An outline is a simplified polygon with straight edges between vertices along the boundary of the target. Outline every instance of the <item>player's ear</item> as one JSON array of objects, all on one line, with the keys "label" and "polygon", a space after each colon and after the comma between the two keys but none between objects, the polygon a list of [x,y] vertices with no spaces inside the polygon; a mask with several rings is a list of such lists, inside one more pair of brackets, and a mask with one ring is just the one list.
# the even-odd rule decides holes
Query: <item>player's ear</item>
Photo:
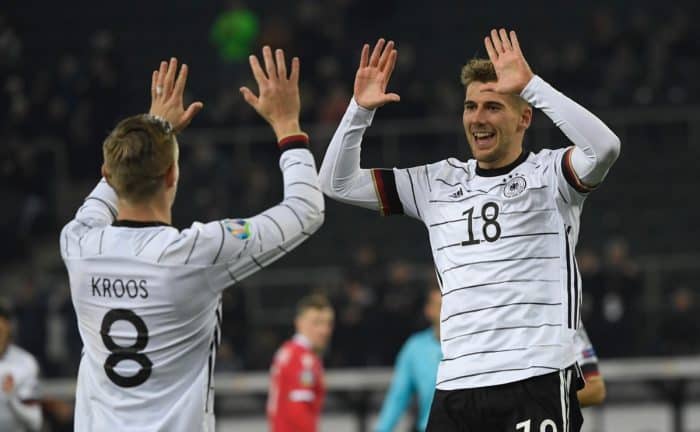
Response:
[{"label": "player's ear", "polygon": [[518,129],[525,131],[524,130],[528,129],[532,121],[533,115],[533,110],[530,105],[523,101],[524,106],[522,109],[519,121]]},{"label": "player's ear", "polygon": [[174,186],[177,182],[178,178],[178,171],[177,162],[173,162],[166,171],[165,176],[165,184],[166,188],[170,188]]},{"label": "player's ear", "polygon": [[110,180],[110,174],[107,169],[106,165],[103,163],[101,167],[101,174],[103,178],[104,178],[111,187],[113,187]]}]

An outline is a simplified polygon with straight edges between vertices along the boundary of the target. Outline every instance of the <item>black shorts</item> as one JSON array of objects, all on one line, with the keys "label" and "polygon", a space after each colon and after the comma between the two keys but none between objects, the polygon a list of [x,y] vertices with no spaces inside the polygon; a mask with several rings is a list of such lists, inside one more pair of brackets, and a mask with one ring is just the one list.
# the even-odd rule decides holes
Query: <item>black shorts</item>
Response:
[{"label": "black shorts", "polygon": [[580,432],[583,421],[577,397],[577,390],[583,387],[583,379],[577,365],[564,370],[511,383],[488,387],[454,390],[436,390],[432,404],[427,428],[428,432]]}]

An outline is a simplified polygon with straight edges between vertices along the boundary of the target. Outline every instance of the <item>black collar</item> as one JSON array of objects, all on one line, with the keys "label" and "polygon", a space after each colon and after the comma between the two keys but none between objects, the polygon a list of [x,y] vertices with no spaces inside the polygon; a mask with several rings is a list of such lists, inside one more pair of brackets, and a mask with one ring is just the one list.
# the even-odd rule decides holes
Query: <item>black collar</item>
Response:
[{"label": "black collar", "polygon": [[486,169],[480,168],[477,160],[476,169],[476,175],[483,177],[493,177],[509,173],[511,171],[517,166],[524,162],[529,156],[530,152],[523,151],[517,159],[511,163],[505,166],[497,168],[490,169]]},{"label": "black collar", "polygon": [[112,226],[119,227],[141,228],[161,226],[170,226],[172,225],[159,221],[144,221],[122,220],[115,220],[112,224]]}]

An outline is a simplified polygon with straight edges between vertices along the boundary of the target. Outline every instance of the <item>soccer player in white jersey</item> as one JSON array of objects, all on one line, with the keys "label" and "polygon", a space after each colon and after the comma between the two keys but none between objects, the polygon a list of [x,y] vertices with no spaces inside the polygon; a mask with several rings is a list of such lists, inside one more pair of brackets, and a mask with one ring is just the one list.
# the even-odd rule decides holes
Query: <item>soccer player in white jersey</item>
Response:
[{"label": "soccer player in white jersey", "polygon": [[39,366],[34,356],[11,342],[12,329],[10,308],[0,305],[0,431],[10,431],[17,432],[41,430],[43,417],[39,402],[38,385]]},{"label": "soccer player in white jersey", "polygon": [[[474,158],[464,162],[454,158],[407,169],[360,169],[360,146],[364,130],[370,126],[377,107],[400,100],[398,94],[385,92],[398,55],[393,43],[380,39],[370,54],[370,46],[364,45],[354,85],[354,96],[329,146],[319,174],[325,194],[340,201],[391,214],[404,214],[421,220],[428,230],[432,253],[443,296],[440,330],[442,355],[427,431],[579,431],[582,421],[575,390],[580,384],[580,372],[575,367],[574,336],[580,321],[581,282],[574,256],[579,230],[579,218],[586,195],[600,183],[619,154],[620,141],[613,132],[596,117],[532,73],[522,53],[515,33],[493,30],[484,41],[490,60],[472,59],[461,71],[465,92],[463,126]],[[532,119],[533,107],[543,110],[572,142],[570,147],[533,153],[523,149],[523,137]]]},{"label": "soccer player in white jersey", "polygon": [[258,96],[245,86],[241,91],[246,101],[269,122],[277,137],[285,198],[277,205],[253,217],[216,220],[208,223],[195,223],[181,231],[171,226],[171,211],[179,177],[177,133],[187,125],[203,104],[195,102],[185,110],[182,102],[188,68],[183,64],[176,80],[177,61],[164,62],[153,74],[151,115],[138,115],[121,121],[104,142],[103,178],[61,232],[60,251],[69,273],[71,293],[84,346],[78,374],[75,415],[75,431],[214,431],[212,374],[221,325],[221,291],[281,257],[318,229],[323,222],[324,203],[312,154],[308,149],[308,139],[299,126],[300,97],[298,88],[299,60],[294,57],[288,74],[283,51],[263,47],[264,70],[254,55],[249,61],[260,91]]}]

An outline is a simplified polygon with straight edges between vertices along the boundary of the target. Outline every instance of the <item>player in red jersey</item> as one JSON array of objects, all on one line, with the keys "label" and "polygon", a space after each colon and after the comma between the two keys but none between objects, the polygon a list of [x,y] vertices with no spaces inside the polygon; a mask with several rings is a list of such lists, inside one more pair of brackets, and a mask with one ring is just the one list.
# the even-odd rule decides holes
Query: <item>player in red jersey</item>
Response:
[{"label": "player in red jersey", "polygon": [[334,313],[330,303],[326,297],[321,295],[311,295],[304,298],[298,303],[295,324],[296,333],[293,338],[284,343],[275,355],[271,369],[271,380],[267,406],[267,415],[271,432],[316,432],[325,394],[324,372],[320,356],[329,343],[334,321]]}]

